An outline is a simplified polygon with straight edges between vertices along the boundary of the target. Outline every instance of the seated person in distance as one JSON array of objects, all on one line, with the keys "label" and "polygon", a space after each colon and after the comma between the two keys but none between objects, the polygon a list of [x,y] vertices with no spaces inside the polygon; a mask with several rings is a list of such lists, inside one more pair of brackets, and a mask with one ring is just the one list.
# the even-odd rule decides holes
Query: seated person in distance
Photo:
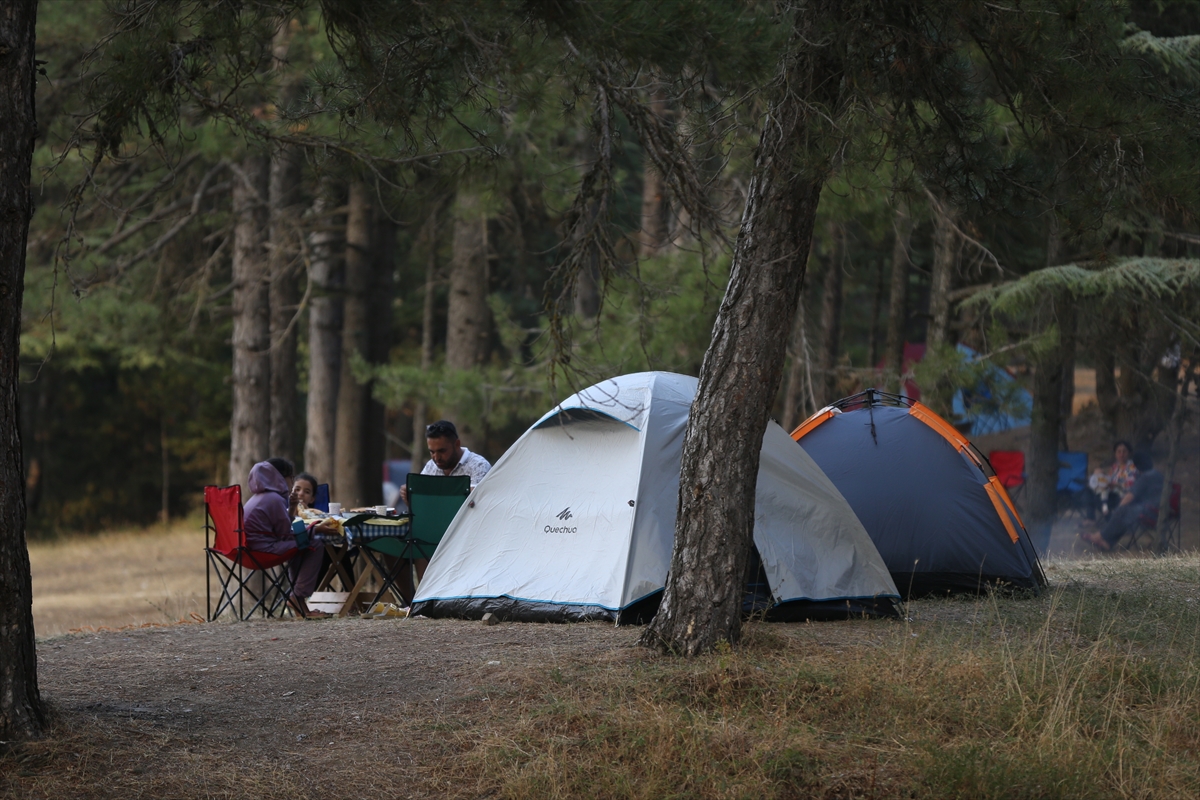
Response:
[{"label": "seated person in distance", "polygon": [[[243,526],[248,550],[279,555],[294,553],[286,565],[293,588],[287,603],[299,617],[323,616],[308,611],[306,600],[312,593],[319,578],[323,549],[318,550],[315,542],[300,550],[291,526],[292,520],[289,510],[289,497],[292,487],[294,468],[291,462],[282,458],[273,458],[253,465],[248,480],[248,487],[252,495],[245,505]],[[336,523],[331,520],[324,520],[310,527],[310,533],[325,530],[336,533]]]},{"label": "seated person in distance", "polygon": [[1132,448],[1127,441],[1117,441],[1114,446],[1114,463],[1107,469],[1099,468],[1093,472],[1089,480],[1089,486],[1092,490],[1087,497],[1087,517],[1093,520],[1097,507],[1105,517],[1119,504],[1124,494],[1131,490],[1139,472],[1131,459]]},{"label": "seated person in distance", "polygon": [[1163,475],[1154,468],[1153,460],[1148,452],[1139,452],[1134,454],[1133,460],[1138,472],[1138,476],[1130,490],[1123,495],[1117,508],[1112,511],[1108,521],[1100,531],[1080,534],[1080,538],[1103,551],[1108,551],[1125,535],[1135,530],[1140,525],[1139,518],[1148,508],[1158,508],[1165,480]]},{"label": "seated person in distance", "polygon": [[[488,473],[491,465],[486,459],[462,446],[454,424],[442,419],[426,427],[427,444],[431,457],[422,470],[421,475],[454,476],[468,476],[473,487]],[[399,590],[406,602],[411,602],[415,589],[412,578],[412,571],[406,568],[401,574]],[[428,559],[413,559],[417,581],[421,580],[428,564]],[[407,486],[400,489],[403,502],[408,503]]]},{"label": "seated person in distance", "polygon": [[312,475],[306,472],[302,472],[295,476],[289,499],[289,515],[294,518],[301,503],[306,508],[313,508],[315,503],[318,480]]},{"label": "seated person in distance", "polygon": [[[426,426],[427,446],[431,457],[419,474],[426,475],[455,476],[469,476],[472,488],[490,471],[490,463],[483,457],[462,446],[455,425],[448,420],[441,420]],[[407,504],[407,487],[401,487],[401,498]]]}]

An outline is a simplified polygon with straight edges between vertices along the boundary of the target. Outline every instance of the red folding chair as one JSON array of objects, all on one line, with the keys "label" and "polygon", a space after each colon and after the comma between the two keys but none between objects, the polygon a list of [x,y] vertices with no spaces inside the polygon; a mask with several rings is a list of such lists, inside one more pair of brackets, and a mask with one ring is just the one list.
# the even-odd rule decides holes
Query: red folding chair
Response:
[{"label": "red folding chair", "polygon": [[[234,485],[229,487],[206,486],[204,490],[206,517],[205,525],[208,568],[206,578],[208,620],[213,621],[227,610],[234,612],[238,620],[247,620],[257,612],[269,617],[290,612],[286,602],[292,588],[287,570],[281,567],[296,554],[294,549],[284,554],[261,553],[247,549],[243,525],[243,512],[240,496],[240,486]],[[215,574],[221,589],[214,611],[211,578]],[[248,598],[251,603],[249,610],[245,605]]]},{"label": "red folding chair", "polygon": [[1025,454],[1021,451],[991,451],[987,457],[997,477],[1008,493],[1011,499],[1016,502],[1018,493],[1023,487],[1025,483]]}]

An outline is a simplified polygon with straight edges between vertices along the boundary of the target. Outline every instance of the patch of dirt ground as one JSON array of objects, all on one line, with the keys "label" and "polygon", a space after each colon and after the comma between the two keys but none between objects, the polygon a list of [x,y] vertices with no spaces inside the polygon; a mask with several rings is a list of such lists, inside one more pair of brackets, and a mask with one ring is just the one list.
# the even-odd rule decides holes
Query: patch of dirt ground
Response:
[{"label": "patch of dirt ground", "polygon": [[464,746],[463,731],[475,731],[529,685],[531,670],[539,676],[554,665],[603,664],[631,657],[638,629],[605,625],[499,625],[437,620],[377,620],[350,618],[319,621],[269,621],[181,625],[71,635],[39,642],[39,682],[53,714],[50,737],[0,761],[0,796],[33,798],[100,797],[429,797],[460,793],[464,787],[445,768],[445,759]]}]

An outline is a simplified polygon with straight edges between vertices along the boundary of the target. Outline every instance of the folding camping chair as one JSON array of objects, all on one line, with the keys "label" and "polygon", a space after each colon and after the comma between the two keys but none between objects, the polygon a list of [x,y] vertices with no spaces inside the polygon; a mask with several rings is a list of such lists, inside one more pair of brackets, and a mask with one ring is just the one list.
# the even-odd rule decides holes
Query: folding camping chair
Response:
[{"label": "folding camping chair", "polygon": [[[1181,553],[1181,492],[1182,488],[1180,483],[1172,483],[1168,504],[1168,517],[1162,541],[1157,542],[1157,552],[1162,555],[1172,551]],[[1118,540],[1118,545],[1126,550],[1141,549],[1143,537],[1148,537],[1148,544],[1154,545],[1159,514],[1159,508],[1155,506],[1147,506],[1139,517],[1138,524],[1132,531]]]},{"label": "folding camping chair", "polygon": [[1084,452],[1058,451],[1059,466],[1057,486],[1058,505],[1064,516],[1071,513],[1083,514],[1086,509],[1088,486],[1088,454]]},{"label": "folding camping chair", "polygon": [[[398,536],[366,539],[362,542],[361,552],[368,564],[352,591],[352,595],[362,588],[372,571],[380,576],[381,586],[371,604],[378,602],[386,592],[406,605],[412,602],[412,597],[405,594],[406,583],[397,588],[404,570],[416,567],[418,580],[423,576],[424,566],[432,556],[450,524],[470,493],[470,478],[466,476],[432,476],[409,473],[406,481],[409,505],[411,513],[407,523],[397,530]],[[393,560],[390,569],[376,554],[388,555]]]},{"label": "folding camping chair", "polygon": [[[207,569],[206,586],[208,621],[213,621],[228,609],[240,620],[247,620],[257,612],[273,618],[278,611],[282,617],[292,586],[286,570],[280,567],[294,556],[294,551],[280,555],[252,551],[247,548],[243,526],[243,514],[239,485],[226,487],[206,486],[204,490]],[[221,589],[214,611],[211,584],[214,573]],[[253,585],[257,577],[263,582],[258,586]],[[252,603],[246,608],[247,596]]]},{"label": "folding camping chair", "polygon": [[329,484],[319,484],[316,488],[313,505],[314,509],[327,513],[329,512],[330,493]]},{"label": "folding camping chair", "polygon": [[1019,500],[1018,495],[1025,485],[1025,454],[1021,451],[991,451],[988,455],[988,459],[997,477],[1015,504]]}]

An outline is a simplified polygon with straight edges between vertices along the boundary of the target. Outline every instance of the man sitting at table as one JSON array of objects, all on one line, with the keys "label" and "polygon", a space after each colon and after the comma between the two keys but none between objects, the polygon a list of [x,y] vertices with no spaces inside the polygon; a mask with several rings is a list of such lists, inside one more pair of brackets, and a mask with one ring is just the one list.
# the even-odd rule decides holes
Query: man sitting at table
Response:
[{"label": "man sitting at table", "polygon": [[[453,476],[469,476],[472,489],[490,470],[490,463],[483,457],[462,446],[455,424],[447,420],[440,420],[426,426],[426,436],[430,459],[425,465],[420,474],[424,475]],[[401,487],[401,498],[407,503],[407,487]]]},{"label": "man sitting at table", "polygon": [[[472,489],[487,474],[491,466],[485,458],[462,446],[455,425],[447,420],[439,420],[426,427],[427,446],[431,457],[419,474],[442,476],[469,476]],[[411,603],[415,590],[411,569],[405,568],[398,582],[398,587],[405,602]],[[417,581],[422,579],[429,559],[412,559],[412,565],[415,569]],[[403,502],[408,503],[407,486],[402,486],[400,491]]]}]

